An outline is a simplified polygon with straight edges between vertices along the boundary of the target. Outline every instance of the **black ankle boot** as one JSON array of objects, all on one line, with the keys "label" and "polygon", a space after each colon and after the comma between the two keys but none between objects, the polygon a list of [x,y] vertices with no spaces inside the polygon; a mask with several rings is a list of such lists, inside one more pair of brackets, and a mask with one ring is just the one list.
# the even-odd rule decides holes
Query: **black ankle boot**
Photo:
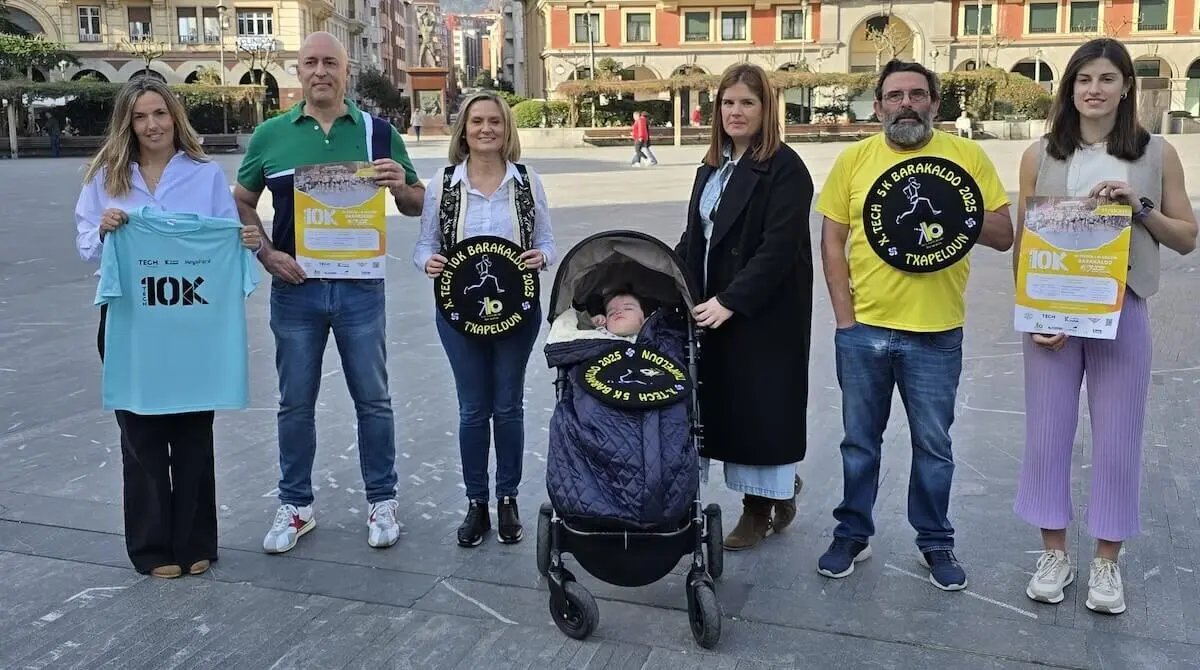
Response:
[{"label": "black ankle boot", "polygon": [[484,537],[491,527],[490,513],[486,502],[476,501],[470,501],[470,505],[463,522],[460,526],[457,533],[458,545],[465,547],[475,547],[482,543]]},{"label": "black ankle boot", "polygon": [[501,543],[510,544],[520,542],[523,537],[523,528],[521,523],[515,498],[505,496],[498,502],[498,538]]}]

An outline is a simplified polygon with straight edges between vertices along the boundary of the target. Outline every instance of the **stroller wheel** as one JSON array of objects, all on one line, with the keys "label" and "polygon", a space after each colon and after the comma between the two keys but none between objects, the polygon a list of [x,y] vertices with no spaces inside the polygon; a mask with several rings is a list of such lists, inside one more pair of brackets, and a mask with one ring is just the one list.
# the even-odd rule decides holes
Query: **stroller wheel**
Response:
[{"label": "stroller wheel", "polygon": [[722,619],[721,610],[714,591],[708,583],[698,582],[692,586],[693,596],[689,603],[689,613],[691,628],[694,638],[701,647],[707,649],[712,649],[720,639]]},{"label": "stroller wheel", "polygon": [[540,575],[544,577],[548,575],[551,559],[551,527],[552,507],[550,503],[543,503],[539,509],[537,525],[536,550],[537,568]]},{"label": "stroller wheel", "polygon": [[550,601],[550,610],[556,624],[563,633],[574,639],[585,639],[594,631],[599,619],[598,607],[593,596],[576,581],[566,581],[563,586],[563,598],[561,602],[551,594]]},{"label": "stroller wheel", "polygon": [[706,521],[706,530],[705,543],[708,574],[714,579],[720,578],[723,573],[723,533],[721,509],[716,503],[708,505],[704,510]]}]

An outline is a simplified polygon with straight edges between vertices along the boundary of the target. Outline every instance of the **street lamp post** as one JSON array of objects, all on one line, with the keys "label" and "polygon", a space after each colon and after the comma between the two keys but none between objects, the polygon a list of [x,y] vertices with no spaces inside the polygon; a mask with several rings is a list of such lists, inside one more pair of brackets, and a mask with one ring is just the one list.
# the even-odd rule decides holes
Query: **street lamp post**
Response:
[{"label": "street lamp post", "polygon": [[[226,86],[225,48],[224,36],[227,7],[223,2],[217,4],[218,16],[219,42],[219,53],[221,84],[222,88]],[[228,134],[228,102],[222,93],[223,134]]]},{"label": "street lamp post", "polygon": [[976,30],[977,53],[976,58],[976,70],[980,70],[982,66],[982,0],[976,0],[977,15]]},{"label": "street lamp post", "polygon": [[[586,0],[585,4],[586,10],[586,25],[588,33],[589,51],[589,79],[595,81],[595,52],[594,48],[595,37],[593,32],[592,19],[592,12],[593,0]],[[591,126],[596,128],[595,103],[595,93],[593,92],[591,99]]]}]

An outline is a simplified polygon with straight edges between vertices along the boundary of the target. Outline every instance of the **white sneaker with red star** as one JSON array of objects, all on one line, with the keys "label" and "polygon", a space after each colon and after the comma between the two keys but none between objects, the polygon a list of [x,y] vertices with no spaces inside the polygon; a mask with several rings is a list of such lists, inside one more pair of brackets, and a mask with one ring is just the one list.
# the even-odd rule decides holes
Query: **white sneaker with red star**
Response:
[{"label": "white sneaker with red star", "polygon": [[271,528],[266,535],[263,542],[264,551],[273,554],[287,552],[296,546],[299,538],[313,529],[316,525],[311,505],[302,507],[297,507],[289,503],[279,506]]},{"label": "white sneaker with red star", "polygon": [[393,499],[372,503],[368,515],[368,543],[371,547],[384,548],[394,545],[398,538],[400,529],[396,516],[398,501]]}]

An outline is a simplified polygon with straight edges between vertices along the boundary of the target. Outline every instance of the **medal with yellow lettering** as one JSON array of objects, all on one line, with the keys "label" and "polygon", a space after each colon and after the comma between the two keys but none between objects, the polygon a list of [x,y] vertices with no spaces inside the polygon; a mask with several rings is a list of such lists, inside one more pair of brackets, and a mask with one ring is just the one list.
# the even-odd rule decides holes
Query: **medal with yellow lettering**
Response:
[{"label": "medal with yellow lettering", "polygon": [[585,363],[578,368],[579,382],[585,391],[607,405],[625,409],[649,409],[671,405],[688,398],[692,385],[685,366],[647,345],[630,343],[618,346],[608,352]]},{"label": "medal with yellow lettering", "polygon": [[965,169],[945,158],[923,156],[905,160],[891,167],[877,179],[866,196],[863,211],[863,227],[869,245],[883,261],[902,271],[916,273],[937,272],[965,259],[979,238],[985,213],[981,189]]},{"label": "medal with yellow lettering", "polygon": [[509,336],[532,319],[539,303],[539,283],[536,271],[519,259],[524,249],[510,240],[495,236],[474,236],[457,243],[443,254],[448,259],[445,268],[433,284],[436,307],[450,326],[469,337],[483,339],[499,339]]}]

